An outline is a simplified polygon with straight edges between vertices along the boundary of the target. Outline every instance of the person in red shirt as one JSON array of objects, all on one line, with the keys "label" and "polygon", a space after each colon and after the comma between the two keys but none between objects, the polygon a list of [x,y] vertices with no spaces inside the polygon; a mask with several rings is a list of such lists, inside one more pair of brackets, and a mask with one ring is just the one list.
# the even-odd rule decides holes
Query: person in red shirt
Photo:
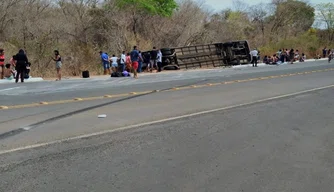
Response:
[{"label": "person in red shirt", "polygon": [[4,73],[5,59],[4,49],[0,48],[0,79],[3,79],[4,77]]},{"label": "person in red shirt", "polygon": [[132,68],[131,64],[131,60],[130,53],[127,53],[126,60],[126,67],[125,67],[128,72],[131,72]]}]

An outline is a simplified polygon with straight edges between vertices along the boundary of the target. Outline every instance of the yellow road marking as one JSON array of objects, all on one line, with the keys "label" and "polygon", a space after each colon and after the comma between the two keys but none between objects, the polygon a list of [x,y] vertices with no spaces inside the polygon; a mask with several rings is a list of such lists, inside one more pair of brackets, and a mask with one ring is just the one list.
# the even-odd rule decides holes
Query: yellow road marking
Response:
[{"label": "yellow road marking", "polygon": [[[103,99],[110,98],[117,98],[129,96],[134,95],[141,95],[156,92],[160,92],[162,91],[158,90],[150,90],[152,91],[134,92],[126,93],[122,94],[118,94],[112,95],[113,94],[108,95],[92,97],[80,98],[76,98],[68,100],[63,100],[51,101],[45,102],[47,101],[42,101],[38,103],[25,104],[21,105],[4,106],[0,106],[0,110],[14,109],[25,108],[43,106],[48,105],[52,105],[70,103],[88,101]],[[162,92],[182,90],[193,88],[199,88],[211,86],[223,85],[237,83],[247,82],[261,80],[278,78],[299,75],[309,74],[317,72],[334,71],[334,67],[329,69],[321,70],[317,70],[302,72],[286,74],[281,75],[277,76],[272,76],[253,78],[247,79],[243,79],[231,81],[227,81],[219,83],[209,83],[201,85],[195,85],[180,87],[175,87],[169,90],[163,91]]]},{"label": "yellow road marking", "polygon": [[246,82],[250,80],[246,79],[244,80],[238,80],[235,82]]},{"label": "yellow road marking", "polygon": [[231,84],[236,82],[233,81],[226,81],[228,82],[224,82],[224,84]]}]

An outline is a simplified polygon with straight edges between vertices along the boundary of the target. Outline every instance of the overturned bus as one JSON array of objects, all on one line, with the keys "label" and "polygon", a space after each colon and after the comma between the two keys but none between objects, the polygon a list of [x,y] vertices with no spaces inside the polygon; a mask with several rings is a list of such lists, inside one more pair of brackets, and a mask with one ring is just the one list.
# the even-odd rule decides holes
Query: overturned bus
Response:
[{"label": "overturned bus", "polygon": [[232,41],[230,42],[209,44],[180,47],[170,48],[165,48],[161,49],[162,54],[163,56],[162,61],[162,65],[163,69],[186,69],[191,68],[214,67],[219,67],[223,66],[234,65],[247,64],[251,62],[250,51],[249,45],[247,41]]}]

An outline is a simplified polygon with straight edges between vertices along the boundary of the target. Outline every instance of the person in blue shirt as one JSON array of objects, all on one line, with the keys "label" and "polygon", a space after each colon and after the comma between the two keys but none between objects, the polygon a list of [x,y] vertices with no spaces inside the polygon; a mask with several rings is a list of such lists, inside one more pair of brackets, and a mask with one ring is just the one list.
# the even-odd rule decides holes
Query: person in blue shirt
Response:
[{"label": "person in blue shirt", "polygon": [[101,51],[99,52],[100,54],[102,63],[104,70],[104,75],[107,75],[108,70],[110,75],[111,72],[110,69],[109,57],[108,54]]},{"label": "person in blue shirt", "polygon": [[134,78],[138,78],[138,76],[137,72],[139,63],[138,64],[139,60],[139,52],[136,45],[135,47],[134,45],[134,47],[130,54],[130,57],[132,65],[132,69],[134,74]]}]

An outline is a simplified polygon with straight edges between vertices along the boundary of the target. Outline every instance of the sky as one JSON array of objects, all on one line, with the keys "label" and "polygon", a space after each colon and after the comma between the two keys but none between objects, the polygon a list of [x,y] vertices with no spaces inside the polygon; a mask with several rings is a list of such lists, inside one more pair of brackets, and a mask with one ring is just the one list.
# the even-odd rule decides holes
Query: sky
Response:
[{"label": "sky", "polygon": [[[200,2],[204,2],[207,6],[215,11],[219,11],[225,8],[232,8],[233,6],[233,1],[235,0],[200,0]],[[243,2],[247,3],[248,5],[252,5],[260,3],[269,3],[272,1],[270,0],[240,0]],[[333,0],[309,0],[307,1],[314,5],[317,4],[322,3],[326,3],[333,2]]]}]

